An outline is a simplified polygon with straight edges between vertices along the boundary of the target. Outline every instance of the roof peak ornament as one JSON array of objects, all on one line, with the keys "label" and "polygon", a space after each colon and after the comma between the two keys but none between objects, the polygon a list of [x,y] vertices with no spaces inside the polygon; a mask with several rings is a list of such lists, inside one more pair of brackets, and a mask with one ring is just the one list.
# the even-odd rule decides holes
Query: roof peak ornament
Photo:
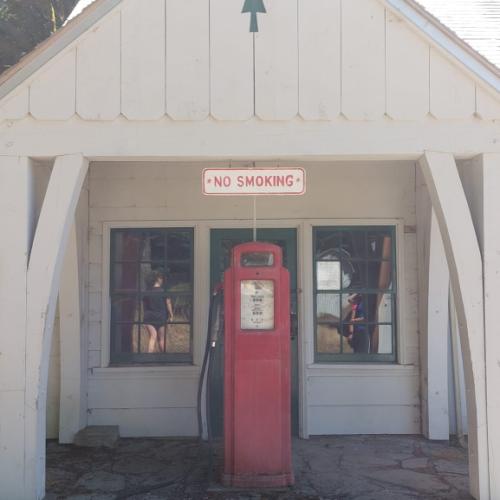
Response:
[{"label": "roof peak ornament", "polygon": [[255,33],[259,31],[258,26],[257,13],[265,13],[267,12],[264,4],[264,0],[245,0],[244,7],[243,5],[242,13],[251,13],[250,28],[250,33]]}]

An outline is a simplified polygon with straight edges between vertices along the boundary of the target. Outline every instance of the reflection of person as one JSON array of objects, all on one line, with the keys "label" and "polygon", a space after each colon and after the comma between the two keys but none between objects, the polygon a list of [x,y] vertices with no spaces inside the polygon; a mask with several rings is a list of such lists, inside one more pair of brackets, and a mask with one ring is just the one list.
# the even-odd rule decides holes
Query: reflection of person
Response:
[{"label": "reflection of person", "polygon": [[174,319],[171,300],[163,295],[163,287],[166,282],[166,278],[162,272],[158,270],[152,270],[146,278],[146,285],[149,292],[154,292],[143,297],[143,317],[144,325],[147,330],[149,335],[148,352],[165,352],[165,329],[167,321]]},{"label": "reflection of person", "polygon": [[348,301],[351,306],[351,310],[347,318],[349,322],[348,327],[348,334],[347,338],[349,344],[353,349],[355,353],[369,353],[370,345],[370,340],[368,331],[366,325],[361,323],[365,322],[365,313],[362,294],[356,293],[348,296]]}]

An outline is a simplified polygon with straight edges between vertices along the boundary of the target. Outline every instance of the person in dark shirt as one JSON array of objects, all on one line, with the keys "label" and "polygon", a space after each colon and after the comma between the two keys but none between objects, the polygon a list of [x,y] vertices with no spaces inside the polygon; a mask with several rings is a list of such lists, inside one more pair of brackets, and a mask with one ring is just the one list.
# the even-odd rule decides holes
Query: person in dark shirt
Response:
[{"label": "person in dark shirt", "polygon": [[365,313],[362,294],[356,293],[348,296],[348,301],[351,306],[351,311],[347,319],[349,320],[347,340],[355,353],[369,353],[370,347],[370,339],[366,324],[362,324],[365,320]]},{"label": "person in dark shirt", "polygon": [[166,282],[166,278],[162,271],[154,270],[149,273],[146,279],[146,285],[149,293],[143,297],[143,317],[144,325],[147,330],[149,335],[148,352],[152,353],[157,352],[165,352],[165,336],[166,323],[173,318],[173,312],[171,300],[164,295],[164,286]]}]

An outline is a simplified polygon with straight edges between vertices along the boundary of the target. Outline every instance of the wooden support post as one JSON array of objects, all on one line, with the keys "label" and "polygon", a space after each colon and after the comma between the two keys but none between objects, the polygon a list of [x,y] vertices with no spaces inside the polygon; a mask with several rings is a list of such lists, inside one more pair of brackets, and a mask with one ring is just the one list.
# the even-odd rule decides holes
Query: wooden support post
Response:
[{"label": "wooden support post", "polygon": [[60,277],[70,229],[74,219],[75,209],[88,168],[88,161],[80,155],[70,155],[56,158],[40,214],[29,261],[27,276],[27,310],[25,424],[25,497],[38,500],[44,497],[45,487],[45,431],[47,383],[50,349]]},{"label": "wooden support post", "polygon": [[498,312],[500,301],[500,225],[498,221],[500,210],[499,194],[500,190],[500,154],[485,154],[476,159],[482,166],[483,213],[482,228],[482,245],[484,269],[485,342],[486,362],[488,433],[489,454],[490,488],[490,499],[500,498],[500,392],[498,386],[500,379],[500,342]]},{"label": "wooden support post", "polygon": [[437,218],[443,240],[457,312],[464,361],[467,395],[467,403],[469,423],[469,469],[471,494],[478,499],[489,499],[489,469],[486,403],[484,333],[483,288],[483,275],[481,255],[471,215],[453,155],[446,153],[426,152],[419,162]]},{"label": "wooden support post", "polygon": [[0,497],[12,500],[25,499],[24,488],[24,404],[25,380],[26,312],[26,274],[35,216],[35,205],[33,189],[33,168],[28,158],[8,157],[0,157],[0,227],[2,231],[2,244],[0,244],[0,430]]},{"label": "wooden support post", "polygon": [[75,221],[71,228],[64,260],[59,292],[60,338],[61,355],[60,386],[59,443],[73,443],[74,436],[85,424],[82,420],[81,406],[82,402],[81,337],[80,285],[79,266],[76,226]]}]

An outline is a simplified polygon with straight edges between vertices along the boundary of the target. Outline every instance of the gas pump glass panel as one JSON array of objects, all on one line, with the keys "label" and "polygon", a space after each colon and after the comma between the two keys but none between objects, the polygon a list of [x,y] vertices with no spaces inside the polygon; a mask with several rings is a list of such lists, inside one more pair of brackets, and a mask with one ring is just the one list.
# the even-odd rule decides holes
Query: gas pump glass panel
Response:
[{"label": "gas pump glass panel", "polygon": [[111,338],[110,351],[111,363],[148,363],[171,362],[191,362],[192,342],[193,292],[193,230],[189,228],[173,228],[129,229],[111,229],[110,271]]},{"label": "gas pump glass panel", "polygon": [[241,280],[241,329],[246,331],[259,330],[267,331],[274,330],[275,320],[275,313],[274,309],[275,299],[274,281],[270,280]]},{"label": "gas pump glass panel", "polygon": [[274,254],[270,252],[247,252],[242,254],[241,259],[241,267],[272,267],[274,264]]},{"label": "gas pump glass panel", "polygon": [[375,362],[396,361],[395,341],[396,337],[396,307],[395,228],[386,226],[314,227],[314,287],[315,321],[315,357],[318,362],[338,361]]}]

